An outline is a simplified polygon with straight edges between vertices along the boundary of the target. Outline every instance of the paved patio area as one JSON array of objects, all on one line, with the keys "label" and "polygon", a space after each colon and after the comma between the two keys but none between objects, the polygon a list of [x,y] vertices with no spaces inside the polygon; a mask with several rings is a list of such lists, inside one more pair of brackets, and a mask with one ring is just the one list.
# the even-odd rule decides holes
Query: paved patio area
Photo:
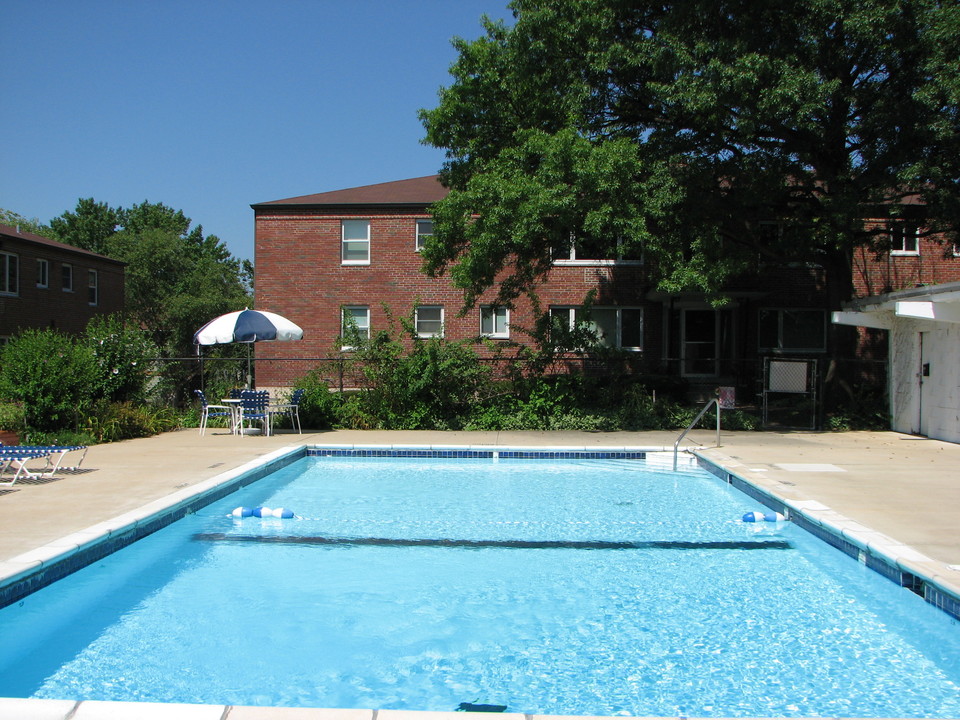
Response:
[{"label": "paved patio area", "polygon": [[[711,461],[789,501],[814,501],[857,523],[865,531],[879,533],[928,557],[925,567],[947,585],[960,589],[960,445],[889,432],[818,433],[810,432],[775,433],[723,432],[721,447],[715,448],[715,432],[697,429],[687,436],[683,448],[701,447],[700,453]],[[156,437],[90,447],[80,473],[0,488],[0,563],[201,482],[280,449],[307,444],[546,447],[642,447],[672,450],[677,433],[488,432],[336,431],[311,434],[237,437],[216,429],[201,438],[195,430],[183,430]],[[143,706],[144,717],[176,717],[215,717],[310,718],[365,720],[371,711],[311,711],[283,709],[232,709],[209,706]],[[52,701],[30,705],[29,717],[115,718],[131,710],[120,703]],[[24,710],[23,701],[0,701],[0,717],[7,710]],[[439,717],[450,713],[410,713],[392,713],[398,717]]]}]

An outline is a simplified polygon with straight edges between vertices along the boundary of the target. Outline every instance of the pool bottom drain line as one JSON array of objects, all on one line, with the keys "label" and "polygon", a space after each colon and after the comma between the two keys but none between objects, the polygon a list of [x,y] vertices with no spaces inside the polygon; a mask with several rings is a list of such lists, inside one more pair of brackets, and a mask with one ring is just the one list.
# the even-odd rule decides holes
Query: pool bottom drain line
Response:
[{"label": "pool bottom drain line", "polygon": [[594,550],[645,550],[652,549],[675,550],[786,550],[792,548],[792,544],[784,540],[657,541],[554,540],[480,540],[458,539],[355,537],[282,535],[244,535],[225,533],[198,533],[192,537],[198,541],[244,544],[251,543],[320,546],[432,547],[478,549],[551,549]]}]

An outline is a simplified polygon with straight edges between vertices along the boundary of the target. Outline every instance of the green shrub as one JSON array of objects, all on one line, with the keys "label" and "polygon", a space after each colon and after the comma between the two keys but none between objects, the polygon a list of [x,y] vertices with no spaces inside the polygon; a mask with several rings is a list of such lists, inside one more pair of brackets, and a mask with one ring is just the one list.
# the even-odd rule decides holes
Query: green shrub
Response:
[{"label": "green shrub", "polygon": [[297,380],[295,387],[305,389],[299,407],[299,418],[302,429],[322,430],[339,427],[340,408],[343,404],[344,400],[340,394],[331,392],[326,381],[317,369]]},{"label": "green shrub", "polygon": [[19,435],[25,433],[27,428],[26,423],[26,414],[22,403],[0,401],[0,430],[17,433]]},{"label": "green shrub", "polygon": [[476,352],[464,343],[456,343],[435,337],[426,339],[418,337],[410,319],[400,319],[399,326],[391,319],[390,331],[382,331],[369,340],[354,341],[354,360],[367,378],[369,386],[349,399],[342,409],[344,420],[354,427],[389,429],[461,429],[474,404],[480,401],[489,385],[489,368],[481,362]]},{"label": "green shrub", "polygon": [[91,392],[94,398],[116,402],[145,400],[149,375],[149,358],[156,357],[160,352],[144,331],[138,327],[125,325],[119,316],[98,316],[88,323],[85,335],[86,341],[93,353],[98,371]]},{"label": "green shrub", "polygon": [[152,436],[175,428],[180,423],[172,410],[165,408],[152,408],[127,402],[121,403],[100,402],[87,420],[87,431],[98,442],[113,442],[121,440]]},{"label": "green shrub", "polygon": [[87,431],[62,430],[49,432],[31,430],[27,432],[26,436],[20,439],[22,444],[37,445],[82,445],[87,446],[96,444],[97,440],[92,434]]},{"label": "green shrub", "polygon": [[22,403],[28,430],[52,432],[70,428],[76,428],[90,406],[98,375],[95,359],[90,347],[72,337],[51,329],[39,330],[27,330],[15,337],[0,350],[0,397]]}]

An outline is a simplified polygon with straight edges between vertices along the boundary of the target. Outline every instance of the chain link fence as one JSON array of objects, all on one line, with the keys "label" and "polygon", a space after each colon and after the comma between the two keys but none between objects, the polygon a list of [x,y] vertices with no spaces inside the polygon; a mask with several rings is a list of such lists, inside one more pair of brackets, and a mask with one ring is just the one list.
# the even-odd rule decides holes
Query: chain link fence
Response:
[{"label": "chain link fence", "polygon": [[[603,384],[641,383],[651,394],[699,406],[717,396],[722,387],[728,403],[732,398],[734,406],[762,417],[765,427],[821,429],[827,418],[839,412],[855,416],[869,414],[884,415],[886,407],[888,361],[818,357],[808,358],[763,357],[749,360],[716,359],[711,375],[684,375],[685,361],[681,358],[646,358],[639,354],[602,358],[573,353],[524,364],[513,358],[484,358],[479,361],[489,367],[491,383],[507,384],[520,378],[571,374],[584,376]],[[299,385],[309,376],[335,392],[358,392],[372,385],[363,363],[348,356],[296,358],[257,357],[252,366],[250,386],[282,393]],[[169,389],[170,402],[181,407],[193,400],[193,389],[217,392],[248,385],[248,359],[183,357],[154,359],[155,384]]]}]

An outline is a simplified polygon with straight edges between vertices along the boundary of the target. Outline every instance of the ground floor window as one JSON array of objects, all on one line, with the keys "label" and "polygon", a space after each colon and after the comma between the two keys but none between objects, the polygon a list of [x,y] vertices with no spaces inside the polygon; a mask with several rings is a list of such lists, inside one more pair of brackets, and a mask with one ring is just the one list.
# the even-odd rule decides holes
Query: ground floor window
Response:
[{"label": "ground floor window", "polygon": [[369,340],[370,336],[370,323],[369,306],[345,306],[342,308],[341,329],[342,349],[347,350],[352,349],[358,342]]},{"label": "ground floor window", "polygon": [[563,333],[573,333],[577,330],[586,331],[601,347],[616,348],[634,351],[643,350],[643,312],[641,308],[618,307],[592,307],[588,309],[580,307],[550,307],[551,324],[560,339]]},{"label": "ground floor window", "polygon": [[497,307],[485,305],[480,307],[480,331],[483,336],[494,338],[509,338],[509,310],[504,307]]},{"label": "ground floor window", "polygon": [[62,290],[66,292],[73,292],[73,269],[72,265],[64,263],[61,268],[61,272]]},{"label": "ground floor window", "polygon": [[415,311],[415,325],[418,336],[423,338],[434,337],[442,337],[443,333],[444,319],[444,311],[443,306],[433,306],[425,305],[423,306],[418,306]]},{"label": "ground floor window", "polygon": [[763,308],[759,310],[758,327],[759,350],[773,352],[822,352],[826,350],[826,312],[818,309],[791,309]]}]

